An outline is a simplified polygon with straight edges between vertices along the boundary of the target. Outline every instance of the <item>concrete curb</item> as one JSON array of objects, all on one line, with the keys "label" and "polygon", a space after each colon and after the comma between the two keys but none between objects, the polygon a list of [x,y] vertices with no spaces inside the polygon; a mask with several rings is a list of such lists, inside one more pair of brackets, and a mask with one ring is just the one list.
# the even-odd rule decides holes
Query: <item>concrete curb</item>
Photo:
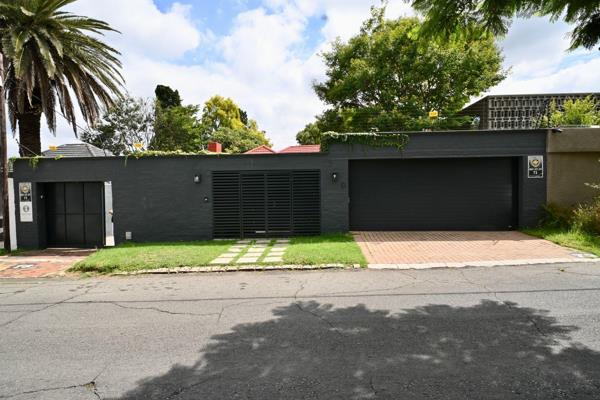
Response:
[{"label": "concrete curb", "polygon": [[164,268],[115,273],[110,275],[117,276],[146,275],[147,274],[174,274],[197,273],[235,272],[249,272],[289,270],[313,270],[336,269],[361,269],[360,265],[328,264],[322,265],[250,265],[228,266],[216,266],[194,267]]},{"label": "concrete curb", "polygon": [[571,263],[600,263],[600,258],[593,257],[589,258],[565,258],[543,259],[515,260],[493,261],[458,262],[442,263],[429,263],[407,264],[369,264],[367,269],[380,270],[397,270],[420,269],[449,268],[483,267],[509,266],[532,265],[548,264]]}]

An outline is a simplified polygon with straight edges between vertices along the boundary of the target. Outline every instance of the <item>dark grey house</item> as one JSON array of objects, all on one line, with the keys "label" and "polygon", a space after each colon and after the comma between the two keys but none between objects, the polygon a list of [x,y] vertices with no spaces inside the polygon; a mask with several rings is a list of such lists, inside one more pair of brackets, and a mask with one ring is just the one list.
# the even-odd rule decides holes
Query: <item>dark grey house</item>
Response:
[{"label": "dark grey house", "polygon": [[34,167],[26,160],[16,160],[14,170],[15,192],[19,194],[19,187],[29,185],[31,194],[15,201],[31,205],[30,214],[16,215],[19,247],[40,248],[52,246],[101,246],[105,244],[107,214],[105,186],[111,184],[115,243],[130,239],[136,241],[171,241],[219,238],[307,235],[355,230],[509,230],[536,224],[542,204],[546,202],[546,184],[544,158],[546,151],[546,130],[514,130],[509,131],[465,131],[409,133],[409,142],[403,149],[336,142],[331,144],[327,152],[307,154],[208,155],[167,157],[115,157],[43,159]]},{"label": "dark grey house", "polygon": [[560,109],[565,100],[570,99],[580,99],[590,96],[594,97],[596,100],[600,100],[600,93],[552,93],[548,94],[497,95],[487,96],[464,108],[458,115],[466,115],[480,118],[479,128],[491,130],[532,129],[536,128],[536,121],[547,113],[548,108],[553,100]]}]

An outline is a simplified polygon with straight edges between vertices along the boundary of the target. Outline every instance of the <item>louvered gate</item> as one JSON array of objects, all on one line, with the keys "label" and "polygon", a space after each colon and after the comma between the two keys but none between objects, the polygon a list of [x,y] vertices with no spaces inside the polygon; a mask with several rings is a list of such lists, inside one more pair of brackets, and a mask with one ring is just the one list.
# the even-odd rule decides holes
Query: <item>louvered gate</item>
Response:
[{"label": "louvered gate", "polygon": [[231,172],[219,171],[213,172],[213,216],[214,238],[259,237],[279,237],[299,235],[315,235],[320,233],[320,170],[300,170],[298,171],[255,171]]}]

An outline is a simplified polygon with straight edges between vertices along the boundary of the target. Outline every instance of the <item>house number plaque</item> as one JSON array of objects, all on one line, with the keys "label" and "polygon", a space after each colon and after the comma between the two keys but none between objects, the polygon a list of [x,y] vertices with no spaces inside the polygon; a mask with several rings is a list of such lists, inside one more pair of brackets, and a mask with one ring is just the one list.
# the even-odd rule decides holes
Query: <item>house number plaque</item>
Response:
[{"label": "house number plaque", "polygon": [[20,216],[20,222],[33,222],[32,190],[32,186],[31,182],[20,182],[19,185],[19,194]]},{"label": "house number plaque", "polygon": [[528,156],[528,178],[543,178],[543,156]]}]

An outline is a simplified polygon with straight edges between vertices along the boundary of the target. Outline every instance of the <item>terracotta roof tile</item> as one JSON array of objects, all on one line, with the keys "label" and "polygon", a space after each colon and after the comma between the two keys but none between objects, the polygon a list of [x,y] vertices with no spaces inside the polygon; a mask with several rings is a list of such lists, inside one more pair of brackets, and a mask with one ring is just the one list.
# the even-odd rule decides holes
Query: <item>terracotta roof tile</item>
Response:
[{"label": "terracotta roof tile", "polygon": [[272,154],[277,153],[269,147],[265,145],[261,145],[246,152],[243,154]]},{"label": "terracotta roof tile", "polygon": [[290,146],[278,152],[281,153],[285,153],[283,154],[292,153],[316,153],[320,152],[320,145],[298,145],[294,146]]}]

